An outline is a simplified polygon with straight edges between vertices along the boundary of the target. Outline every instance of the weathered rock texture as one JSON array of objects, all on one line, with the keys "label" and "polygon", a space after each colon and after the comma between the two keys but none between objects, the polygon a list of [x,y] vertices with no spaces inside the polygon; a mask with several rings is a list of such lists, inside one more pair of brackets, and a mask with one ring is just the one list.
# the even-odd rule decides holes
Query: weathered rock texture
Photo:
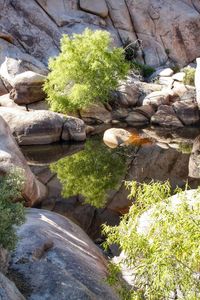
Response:
[{"label": "weathered rock texture", "polygon": [[74,117],[68,117],[64,115],[44,110],[30,111],[28,112],[20,108],[0,107],[0,114],[9,125],[13,134],[20,145],[47,144],[63,140],[67,141],[71,140],[80,141],[84,141],[86,137],[84,121]]},{"label": "weathered rock texture", "polygon": [[[151,129],[153,130],[147,129],[143,130],[147,135],[159,143],[152,145],[148,145],[148,147],[140,147],[132,161],[127,175],[124,180],[128,181],[135,180],[138,182],[150,182],[151,180],[162,181],[169,180],[174,189],[176,186],[185,187],[185,181],[188,179],[189,185],[193,188],[199,187],[199,179],[188,178],[188,169],[189,160],[190,158],[190,163],[189,167],[190,171],[189,176],[196,178],[200,178],[199,166],[200,160],[199,153],[199,138],[197,138],[193,148],[194,157],[191,157],[189,153],[181,153],[180,149],[173,149],[176,142],[176,148],[180,147],[180,145],[192,143],[195,137],[194,130],[187,130],[180,128],[173,131],[159,128],[159,130]],[[117,212],[127,212],[132,202],[127,197],[129,193],[123,185],[112,199],[108,206],[108,208]],[[199,134],[199,129],[197,129],[196,134]]]},{"label": "weathered rock texture", "polygon": [[4,273],[4,275],[7,271],[8,266],[9,262],[9,254],[8,250],[4,249],[0,244],[0,272]]},{"label": "weathered rock texture", "polygon": [[[104,299],[115,300],[119,299],[113,290],[105,282],[107,271],[107,264],[100,250],[94,244],[82,229],[64,217],[54,213],[43,210],[32,209],[28,209],[26,221],[18,230],[19,241],[11,259],[10,272],[23,278],[23,285],[18,286],[22,293],[28,292],[26,299],[33,299],[31,300],[42,299],[62,300],[69,299],[73,300],[82,299],[93,299],[100,300]],[[23,289],[24,285],[28,285],[28,291]]]},{"label": "weathered rock texture", "polygon": [[23,169],[25,174],[25,183],[24,188],[22,193],[26,201],[27,205],[31,206],[36,204],[46,197],[47,191],[45,186],[40,182],[36,178],[33,174],[28,166],[26,161],[17,144],[13,137],[9,128],[5,121],[0,116],[0,174],[3,175],[9,172],[12,167],[18,167]]},{"label": "weathered rock texture", "polygon": [[200,107],[200,58],[197,58],[197,66],[195,74],[195,79],[196,95],[196,100],[198,104],[199,109]]},{"label": "weathered rock texture", "polygon": [[10,93],[10,98],[14,100],[16,104],[27,104],[36,102],[44,99],[45,98],[45,94],[42,89],[42,85],[43,85],[45,80],[45,76],[42,75],[31,71],[26,71],[16,76],[13,82],[13,88]]},{"label": "weathered rock texture", "polygon": [[0,274],[0,299],[3,300],[25,300],[25,298],[23,296],[16,287],[15,284],[6,277],[1,273]]},{"label": "weathered rock texture", "polygon": [[[46,64],[50,56],[56,55],[59,51],[59,41],[62,34],[80,33],[87,27],[94,29],[102,29],[110,31],[118,44],[128,38],[132,41],[139,39],[142,41],[142,49],[145,63],[155,66],[161,65],[167,61],[168,57],[183,65],[193,60],[200,55],[200,37],[198,33],[200,29],[199,15],[200,11],[200,5],[198,1],[194,0],[139,0],[135,1],[127,0],[105,0],[93,1],[63,0],[55,1],[51,0],[47,1],[41,0],[26,1],[20,0],[3,0],[0,4],[0,16],[1,20],[0,35],[1,43],[10,44],[11,55],[7,57],[9,62],[16,59],[16,55],[12,50],[16,46],[18,58],[31,54],[33,60],[42,62]],[[34,63],[35,68],[39,63]]]},{"label": "weathered rock texture", "polygon": [[189,176],[193,178],[200,178],[200,136],[198,136],[194,141],[194,142],[191,155],[190,154],[189,167]]}]

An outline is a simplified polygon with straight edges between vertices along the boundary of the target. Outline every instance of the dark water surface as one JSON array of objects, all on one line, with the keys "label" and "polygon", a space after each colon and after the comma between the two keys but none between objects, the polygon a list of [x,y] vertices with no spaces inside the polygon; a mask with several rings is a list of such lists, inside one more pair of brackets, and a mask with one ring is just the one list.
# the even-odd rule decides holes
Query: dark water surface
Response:
[{"label": "dark water surface", "polygon": [[[189,162],[192,156],[191,153],[195,138],[200,135],[200,128],[187,128],[174,130],[157,128],[149,128],[139,130],[131,129],[132,135],[129,141],[129,145],[112,149],[104,144],[101,137],[93,137],[88,139],[85,144],[56,144],[45,146],[30,146],[22,147],[22,150],[33,171],[44,184],[46,184],[49,190],[49,197],[42,205],[42,207],[53,210],[70,217],[90,233],[91,227],[93,231],[101,222],[108,221],[112,224],[116,223],[119,215],[127,211],[131,203],[127,197],[128,193],[124,186],[124,180],[135,180],[139,182],[147,182],[153,180],[165,181],[169,179],[173,187],[183,187],[187,181],[192,189],[200,185],[200,170],[193,170],[199,166],[190,163],[193,169],[189,171]],[[192,174],[193,178],[188,175]]]}]

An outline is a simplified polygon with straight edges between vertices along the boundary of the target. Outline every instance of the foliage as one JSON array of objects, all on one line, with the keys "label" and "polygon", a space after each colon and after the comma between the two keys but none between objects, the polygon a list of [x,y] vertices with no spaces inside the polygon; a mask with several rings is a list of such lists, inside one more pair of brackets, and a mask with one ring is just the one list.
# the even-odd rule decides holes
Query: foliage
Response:
[{"label": "foliage", "polygon": [[176,73],[180,72],[181,69],[179,65],[178,64],[174,64],[171,68],[172,69],[174,73]]},{"label": "foliage", "polygon": [[167,55],[168,57],[170,53],[170,50],[171,49],[167,48],[166,47],[165,52]]},{"label": "foliage", "polygon": [[155,72],[155,69],[152,67],[148,65],[140,63],[136,61],[132,61],[131,64],[132,69],[137,70],[141,76],[145,77],[149,77],[151,74]]},{"label": "foliage", "polygon": [[108,267],[108,274],[106,282],[111,286],[113,286],[115,290],[119,295],[121,299],[126,300],[130,300],[132,296],[132,292],[128,287],[126,283],[123,279],[121,275],[121,270],[119,266],[118,265],[111,262],[109,262]]},{"label": "foliage", "polygon": [[140,43],[141,44],[139,40],[137,40],[133,42],[128,38],[124,41],[123,46],[125,52],[125,56],[126,60],[131,61],[132,61],[136,59],[138,55],[138,51],[139,51],[141,47]]},{"label": "foliage", "polygon": [[[107,245],[117,243],[125,255],[124,263],[132,270],[134,279],[134,287],[131,292],[130,300],[141,299],[155,300],[166,299],[183,299],[191,300],[200,299],[200,284],[199,279],[200,263],[200,246],[199,242],[200,236],[200,205],[199,188],[193,197],[195,201],[190,202],[187,198],[185,193],[177,189],[175,193],[179,193],[179,201],[175,204],[169,198],[172,192],[171,186],[168,181],[164,183],[156,182],[138,184],[135,181],[127,183],[127,187],[130,189],[130,197],[135,199],[135,202],[130,209],[129,213],[122,218],[119,226],[112,227],[104,225],[103,231],[107,236]],[[142,221],[146,221],[145,225]]]},{"label": "foliage", "polygon": [[150,76],[155,70],[154,68],[145,64],[143,64],[137,61],[137,59],[139,51],[141,51],[142,47],[140,39],[133,42],[132,42],[129,38],[125,40],[123,47],[124,47],[126,61],[127,59],[130,63],[131,67],[134,71],[134,72],[138,72],[140,76],[146,77]]},{"label": "foliage", "polygon": [[189,85],[194,86],[195,84],[195,69],[190,67],[187,67],[183,69],[183,70],[185,74],[185,76],[183,82],[185,85]]},{"label": "foliage", "polygon": [[193,145],[191,144],[184,143],[180,143],[179,146],[178,151],[184,154],[191,154]]},{"label": "foliage", "polygon": [[63,35],[61,42],[61,52],[58,57],[49,59],[49,69],[51,70],[44,85],[44,90],[48,96],[47,98],[52,110],[63,112],[73,111],[84,108],[95,102],[107,102],[110,92],[117,87],[119,80],[124,79],[127,74],[129,69],[129,65],[125,60],[123,49],[112,46],[112,39],[110,34],[106,31],[98,30],[94,32],[88,28],[81,34],[73,34],[72,39],[67,35]]},{"label": "foliage", "polygon": [[0,178],[0,195],[1,193],[0,200],[0,245],[9,250],[14,249],[17,239],[15,232],[15,225],[19,225],[23,223],[25,219],[24,214],[24,209],[22,203],[14,203],[13,201],[17,200],[21,196],[21,192],[23,185],[24,181],[22,172],[18,169],[13,169],[9,174],[5,176]]},{"label": "foliage", "polygon": [[124,156],[119,154],[117,149],[109,149],[96,138],[86,142],[84,150],[70,157],[66,157],[51,165],[51,170],[57,173],[58,178],[62,184],[62,193],[64,197],[81,194],[85,197],[85,202],[97,207],[103,207],[107,199],[107,194],[109,190],[117,188],[121,177],[122,177],[126,167]]}]

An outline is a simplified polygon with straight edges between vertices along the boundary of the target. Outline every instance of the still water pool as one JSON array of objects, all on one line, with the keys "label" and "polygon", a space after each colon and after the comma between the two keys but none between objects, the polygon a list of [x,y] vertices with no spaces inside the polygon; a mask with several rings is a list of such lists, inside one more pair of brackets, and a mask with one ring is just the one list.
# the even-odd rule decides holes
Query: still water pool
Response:
[{"label": "still water pool", "polygon": [[[132,133],[129,143],[123,146],[114,148],[104,144],[101,136],[95,136],[88,139],[85,144],[55,144],[48,146],[30,146],[22,147],[23,152],[27,160],[33,171],[44,184],[46,184],[49,190],[49,197],[41,206],[63,214],[71,218],[89,232],[94,224],[99,224],[105,220],[111,223],[116,223],[117,217],[128,211],[131,202],[128,198],[128,192],[124,185],[124,181],[135,180],[139,182],[148,182],[152,180],[164,181],[168,179],[174,188],[177,186],[183,187],[187,181],[191,188],[196,188],[200,183],[200,166],[198,169],[198,137],[200,134],[200,129],[196,128],[187,128],[174,130],[157,128],[148,128],[139,130],[133,129],[129,129]],[[191,153],[193,149],[195,140],[195,152]],[[99,219],[101,214],[102,221]]]}]

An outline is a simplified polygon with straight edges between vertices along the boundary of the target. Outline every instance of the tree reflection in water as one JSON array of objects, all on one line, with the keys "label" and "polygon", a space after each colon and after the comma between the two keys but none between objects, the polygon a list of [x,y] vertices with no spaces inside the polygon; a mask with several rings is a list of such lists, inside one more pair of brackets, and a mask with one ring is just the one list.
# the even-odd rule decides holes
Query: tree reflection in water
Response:
[{"label": "tree reflection in water", "polygon": [[74,195],[80,195],[84,196],[85,202],[90,204],[98,208],[105,206],[107,198],[108,192],[115,189],[121,184],[121,180],[125,174],[126,170],[126,156],[124,152],[126,152],[126,147],[119,149],[110,149],[103,144],[100,138],[96,138],[87,141],[84,150],[73,155],[62,159],[50,166],[52,172],[55,172],[62,185],[62,196],[67,197]]}]

